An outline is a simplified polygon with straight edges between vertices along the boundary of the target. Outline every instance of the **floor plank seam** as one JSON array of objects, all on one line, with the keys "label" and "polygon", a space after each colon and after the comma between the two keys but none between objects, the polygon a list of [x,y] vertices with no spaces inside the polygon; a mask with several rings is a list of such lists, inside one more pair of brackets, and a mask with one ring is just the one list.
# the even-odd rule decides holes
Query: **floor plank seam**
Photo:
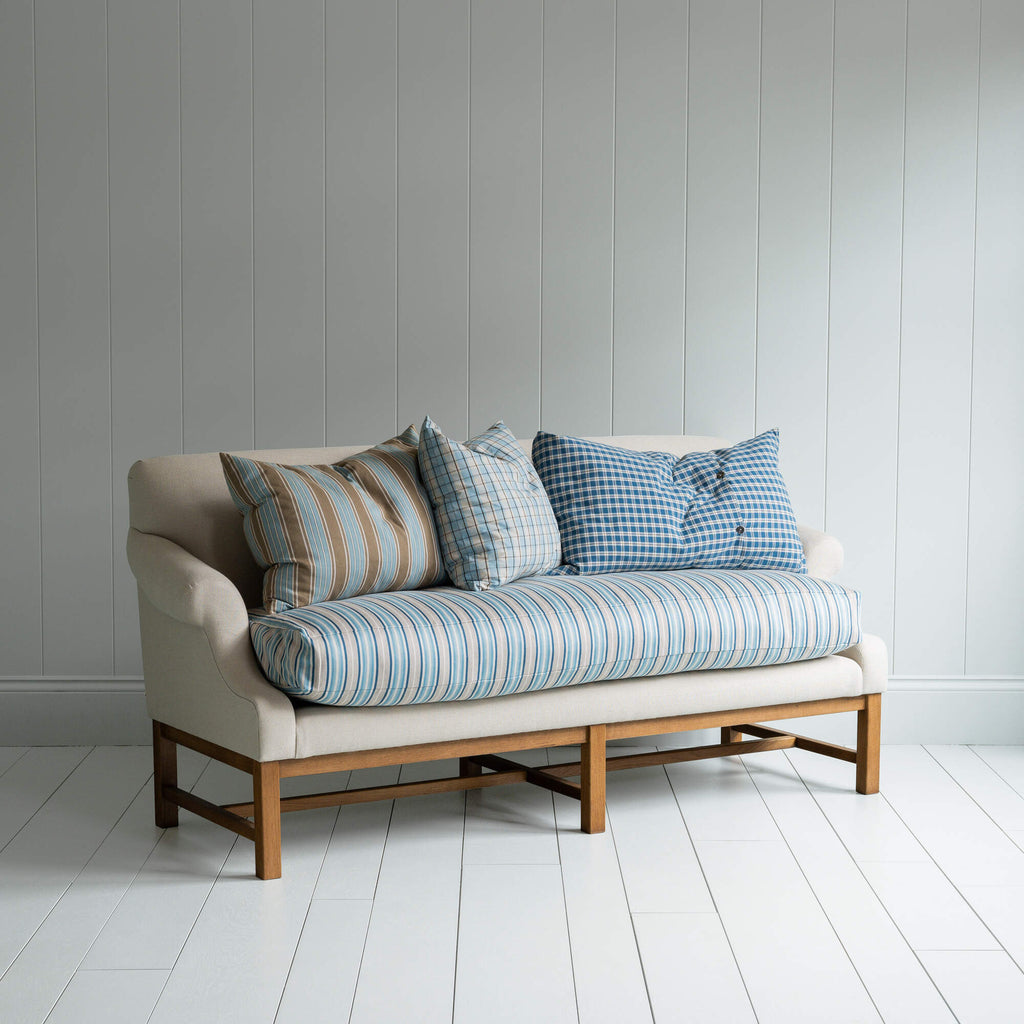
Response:
[{"label": "floor plank seam", "polygon": [[[939,761],[931,751],[928,745],[923,745],[923,749],[958,788],[1000,831],[1012,843],[1012,837],[1008,835],[1008,831],[963,785],[947,767]],[[975,754],[981,764],[992,770],[984,759]],[[993,769],[993,774],[1000,778],[998,774]],[[1016,789],[1006,783],[1016,793]],[[964,745],[966,749],[971,749],[968,745]]]},{"label": "floor plank seam", "polygon": [[[930,973],[883,899],[879,896],[870,880],[863,870],[860,863],[849,848],[831,819],[821,806],[812,787],[806,781],[796,765],[789,756],[788,752],[783,751],[792,768],[852,861],[907,947],[918,963],[935,990],[956,1020],[956,1015],[945,996]],[[911,835],[917,838],[885,796],[882,790],[876,796],[885,802]],[[921,844],[931,863],[941,872],[930,852]]]},{"label": "floor plank seam", "polygon": [[700,870],[702,878],[730,951],[733,961],[742,984],[755,1021],[759,1021],[757,1010],[750,992],[747,980],[742,970],[732,941],[718,907],[718,903],[707,877],[705,869],[688,823],[687,823],[674,785],[668,771],[668,766],[662,766],[662,770],[665,774],[678,813],[689,842],[694,852],[696,862]]},{"label": "floor plank seam", "polygon": [[823,903],[817,890],[807,875],[804,867],[763,795],[743,757],[739,759],[762,803],[774,824],[794,863],[838,943],[860,983],[865,993],[878,1015],[880,1021],[884,1023],[884,1017],[849,950]]},{"label": "floor plank seam", "polygon": [[[576,981],[576,963],[572,945],[571,930],[569,915],[568,900],[565,887],[565,873],[562,858],[561,839],[557,823],[557,810],[555,806],[555,794],[551,791],[550,796],[552,815],[555,833],[556,848],[558,852],[559,868],[559,877],[561,882],[562,902],[570,966],[572,975],[574,1002],[576,1010],[577,1024],[581,1022],[579,1002],[579,996]],[[545,759],[550,765],[550,751],[545,748]]]},{"label": "floor plank seam", "polygon": [[[129,800],[124,810],[118,816],[111,825],[107,832],[93,850],[86,861],[74,876],[68,883],[61,892],[60,896],[55,900],[49,909],[28,937],[17,953],[12,959],[10,964],[0,975],[0,982],[12,970],[20,957],[25,951],[35,937],[59,906],[61,902],[85,871],[96,855],[124,817],[128,812],[134,802],[145,788],[151,783],[152,777],[151,775]],[[47,799],[42,806],[49,802],[53,794]],[[68,778],[76,771],[78,766],[69,774]],[[104,920],[104,925],[109,918],[109,914]],[[84,956],[79,962],[79,964],[84,961]],[[69,984],[71,979],[69,979],[64,988]],[[75,973],[73,970],[71,977],[72,979]],[[138,872],[132,878],[133,882]],[[91,748],[92,751],[97,748]],[[64,990],[62,989],[61,996]],[[82,759],[84,763],[85,758]],[[153,844],[155,848],[156,843]]]},{"label": "floor plank seam", "polygon": [[[42,802],[30,816],[7,841],[0,845],[0,854],[4,851],[45,807],[57,792],[79,768],[86,759],[97,748],[89,747],[78,762],[69,769],[67,773],[45,797]],[[35,748],[28,748],[26,755],[30,750]]]},{"label": "floor plank seam", "polygon": [[[148,1018],[146,1024],[150,1024],[159,1007],[171,978],[190,939],[213,893],[236,846],[242,837],[236,837],[228,847],[225,857],[212,882],[195,917],[192,922],[172,965],[168,971],[167,976]],[[196,790],[209,768],[215,763],[211,758],[200,773],[190,791]]]},{"label": "floor plank seam", "polygon": [[465,862],[466,828],[469,811],[469,802],[465,791],[462,796],[463,800],[463,815],[462,838],[460,849],[459,872],[459,892],[456,916],[455,943],[455,953],[452,977],[452,1012],[451,1016],[452,1024],[455,1024],[457,1004],[459,961],[459,951],[461,935],[463,888]]},{"label": "floor plank seam", "polygon": [[0,773],[0,780],[9,771],[16,766],[21,759],[25,757],[32,748],[33,747],[25,747],[19,755],[5,768]]},{"label": "floor plank seam", "polygon": [[991,763],[983,754],[979,752],[978,747],[983,745],[965,745],[985,764],[1020,797],[1024,798],[1024,791],[1020,787],[1016,785],[994,766]]},{"label": "floor plank seam", "polygon": [[[353,987],[352,997],[346,1021],[350,1024],[354,1013],[365,957],[366,948],[373,925],[374,915],[376,911],[376,897],[388,839],[390,835],[396,801],[392,800],[385,832],[385,837],[381,847],[381,854],[378,863],[371,901],[371,909],[369,914],[358,966]],[[339,809],[339,818],[335,825],[336,829],[341,817]],[[352,780],[350,775],[349,785]]]},{"label": "floor plank seam", "polygon": [[623,896],[625,903],[633,936],[633,940],[641,970],[641,974],[643,978],[646,996],[651,1014],[652,1021],[656,1020],[652,996],[638,936],[636,930],[634,915],[629,903],[629,896],[615,835],[611,812],[606,807],[607,819],[607,825],[616,859]]},{"label": "floor plank seam", "polygon": [[[963,893],[960,888],[938,862],[932,853],[894,805],[886,798],[886,803],[907,830],[927,853],[930,861],[964,902],[968,906],[978,919],[980,924],[986,929],[1001,949],[1006,950],[980,917],[974,907]],[[872,891],[876,891],[869,878],[864,875]],[[908,945],[914,948],[908,941]]]},{"label": "floor plank seam", "polygon": [[[331,832],[327,839],[317,872],[312,886],[303,917],[303,922],[298,934],[278,1000],[273,1019],[274,1024],[277,1022],[295,963],[296,958],[309,917],[309,913],[330,847],[330,842],[337,824],[341,808],[337,807],[335,811]],[[346,789],[348,784],[348,779],[346,779]]]}]

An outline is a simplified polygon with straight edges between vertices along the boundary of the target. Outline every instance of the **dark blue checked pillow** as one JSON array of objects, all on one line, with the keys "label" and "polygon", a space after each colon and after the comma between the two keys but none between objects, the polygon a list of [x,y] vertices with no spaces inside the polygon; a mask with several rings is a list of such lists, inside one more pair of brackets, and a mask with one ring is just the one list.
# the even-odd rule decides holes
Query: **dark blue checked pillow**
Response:
[{"label": "dark blue checked pillow", "polygon": [[565,572],[584,574],[624,571],[695,568],[771,569],[805,572],[805,560],[790,499],[778,467],[779,433],[775,429],[729,448],[689,454],[680,458],[661,452],[636,452],[586,440],[539,432],[533,442],[533,459],[559,523]]}]

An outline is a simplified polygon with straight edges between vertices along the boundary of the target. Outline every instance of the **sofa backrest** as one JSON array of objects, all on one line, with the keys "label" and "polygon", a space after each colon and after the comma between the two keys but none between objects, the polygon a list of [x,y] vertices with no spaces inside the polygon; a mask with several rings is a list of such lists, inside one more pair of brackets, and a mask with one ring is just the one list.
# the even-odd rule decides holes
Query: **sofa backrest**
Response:
[{"label": "sofa backrest", "polygon": [[[253,559],[243,533],[242,518],[231,499],[222,472],[218,453],[161,456],[136,462],[129,471],[130,525],[141,532],[159,535],[179,545],[232,580],[248,605],[259,604],[263,572]],[[729,443],[719,438],[691,435],[622,436],[591,438],[598,441],[633,450],[667,451],[677,455],[725,446]],[[367,444],[334,447],[251,451],[234,453],[263,461],[294,465],[311,464],[331,464],[367,448]],[[532,441],[523,439],[520,443],[529,453]]]}]

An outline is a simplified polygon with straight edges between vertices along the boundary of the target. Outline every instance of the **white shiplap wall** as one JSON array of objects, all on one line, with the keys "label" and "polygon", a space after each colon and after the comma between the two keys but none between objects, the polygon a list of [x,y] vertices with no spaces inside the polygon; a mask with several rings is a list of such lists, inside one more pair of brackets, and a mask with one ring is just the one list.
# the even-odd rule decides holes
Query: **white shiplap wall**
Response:
[{"label": "white shiplap wall", "polygon": [[126,522],[125,471],[136,457],[165,452],[371,441],[429,413],[460,436],[502,415],[518,433],[701,432],[740,438],[775,424],[783,428],[784,466],[800,518],[838,534],[849,552],[844,579],[864,589],[866,625],[890,641],[896,685],[1013,688],[1024,675],[1024,475],[1019,454],[1024,440],[1024,4],[1010,0],[718,0],[229,0],[5,0],[0,6],[0,406],[3,686],[21,690],[79,677],[131,680],[140,674],[134,589],[122,551]]}]

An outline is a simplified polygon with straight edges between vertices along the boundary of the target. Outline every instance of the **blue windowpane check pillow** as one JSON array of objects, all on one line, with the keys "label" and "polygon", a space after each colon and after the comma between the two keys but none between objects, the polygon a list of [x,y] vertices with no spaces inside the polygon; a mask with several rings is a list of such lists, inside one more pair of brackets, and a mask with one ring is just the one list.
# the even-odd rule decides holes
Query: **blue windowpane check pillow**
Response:
[{"label": "blue windowpane check pillow", "polygon": [[587,574],[606,572],[691,568],[770,569],[805,572],[805,560],[790,499],[778,467],[779,433],[773,429],[732,447],[675,458],[670,453],[629,451],[604,444],[539,432],[533,443],[533,460],[551,501],[560,528],[564,561],[563,572]]},{"label": "blue windowpane check pillow", "polygon": [[481,591],[530,575],[546,572],[558,566],[561,558],[558,525],[543,486],[526,453],[501,421],[464,444],[448,439],[427,416],[421,429],[419,452],[420,473],[434,508],[445,567],[452,582],[461,589]]}]

